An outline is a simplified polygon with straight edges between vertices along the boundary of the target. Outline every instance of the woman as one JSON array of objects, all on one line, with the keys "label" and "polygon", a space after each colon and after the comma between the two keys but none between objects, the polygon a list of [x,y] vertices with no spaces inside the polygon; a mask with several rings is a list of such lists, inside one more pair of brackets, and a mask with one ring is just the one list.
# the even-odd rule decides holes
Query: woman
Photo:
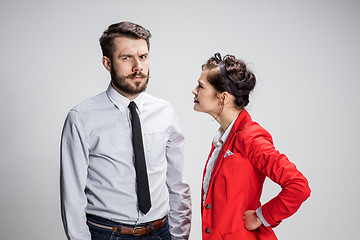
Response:
[{"label": "woman", "polygon": [[[297,170],[295,165],[289,161],[285,155],[279,153],[274,147],[271,135],[257,123],[253,122],[245,107],[249,102],[249,94],[254,88],[256,81],[254,74],[248,70],[244,62],[228,54],[222,61],[221,54],[217,53],[202,66],[203,70],[198,81],[198,86],[193,90],[194,98],[194,110],[210,114],[220,125],[219,129],[214,138],[211,151],[204,170],[202,194],[202,231],[203,239],[209,240],[224,239],[277,239],[272,229],[284,219],[295,213],[301,205],[310,195],[307,179]],[[260,199],[265,176],[281,186],[282,190],[279,194],[267,203],[261,206]]]}]

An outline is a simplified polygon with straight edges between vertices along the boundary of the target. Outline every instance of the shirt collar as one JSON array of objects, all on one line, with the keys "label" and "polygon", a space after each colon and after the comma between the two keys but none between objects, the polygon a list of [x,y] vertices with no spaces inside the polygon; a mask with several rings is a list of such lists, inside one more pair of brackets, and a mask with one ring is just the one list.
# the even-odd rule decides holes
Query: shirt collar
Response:
[{"label": "shirt collar", "polygon": [[[124,96],[116,91],[110,83],[106,92],[111,102],[123,113],[127,109],[129,104],[131,100],[129,99]],[[144,94],[142,91],[133,101],[135,102],[140,113],[142,113],[143,108],[143,104]]]},{"label": "shirt collar", "polygon": [[232,128],[235,122],[236,118],[235,118],[225,131],[225,133],[221,128],[221,126],[218,130],[214,138],[213,143],[215,147],[221,147],[224,143],[229,135]]}]

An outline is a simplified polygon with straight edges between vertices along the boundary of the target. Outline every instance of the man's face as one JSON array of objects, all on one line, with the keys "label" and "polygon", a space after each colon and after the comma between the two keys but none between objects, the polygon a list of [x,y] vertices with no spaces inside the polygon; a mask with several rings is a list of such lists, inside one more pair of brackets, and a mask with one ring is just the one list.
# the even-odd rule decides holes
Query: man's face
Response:
[{"label": "man's face", "polygon": [[122,37],[118,37],[114,39],[114,51],[112,56],[112,60],[108,59],[108,64],[103,58],[104,65],[109,71],[111,75],[111,80],[112,84],[116,90],[125,96],[129,98],[135,98],[139,94],[145,90],[148,82],[149,74],[148,47],[146,41],[143,39],[133,39]]}]

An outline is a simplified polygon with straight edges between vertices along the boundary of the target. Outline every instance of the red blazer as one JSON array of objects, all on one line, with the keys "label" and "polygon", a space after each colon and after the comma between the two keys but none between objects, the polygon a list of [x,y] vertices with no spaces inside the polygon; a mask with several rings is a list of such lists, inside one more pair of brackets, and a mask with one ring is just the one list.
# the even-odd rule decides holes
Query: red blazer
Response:
[{"label": "red blazer", "polygon": [[[249,240],[256,239],[264,239],[268,240],[277,239],[271,228],[276,226],[284,219],[295,213],[303,202],[310,196],[310,190],[307,179],[297,170],[295,165],[289,161],[287,157],[277,151],[274,147],[271,135],[257,123],[253,122],[247,111],[243,110],[236,120],[227,139],[220,152],[213,170],[206,199],[201,209],[202,215],[202,235],[203,240],[215,240],[226,239],[224,240],[241,239]],[[282,190],[277,196],[262,206],[262,211],[264,219],[272,226],[267,228],[263,225],[254,231],[249,231],[244,227],[243,218],[245,211],[250,210],[255,210],[261,206],[260,198],[265,177],[269,177],[273,181],[281,186]],[[224,158],[225,154],[229,149],[233,154]],[[209,159],[214,149],[213,145],[209,157]],[[202,197],[204,192],[202,189]]]}]

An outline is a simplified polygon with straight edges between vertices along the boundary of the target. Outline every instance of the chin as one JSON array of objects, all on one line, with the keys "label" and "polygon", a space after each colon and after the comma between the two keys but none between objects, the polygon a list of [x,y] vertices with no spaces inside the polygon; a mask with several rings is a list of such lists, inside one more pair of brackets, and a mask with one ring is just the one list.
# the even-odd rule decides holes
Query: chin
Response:
[{"label": "chin", "polygon": [[195,104],[193,107],[194,110],[198,112],[202,112],[201,111],[197,105]]}]

